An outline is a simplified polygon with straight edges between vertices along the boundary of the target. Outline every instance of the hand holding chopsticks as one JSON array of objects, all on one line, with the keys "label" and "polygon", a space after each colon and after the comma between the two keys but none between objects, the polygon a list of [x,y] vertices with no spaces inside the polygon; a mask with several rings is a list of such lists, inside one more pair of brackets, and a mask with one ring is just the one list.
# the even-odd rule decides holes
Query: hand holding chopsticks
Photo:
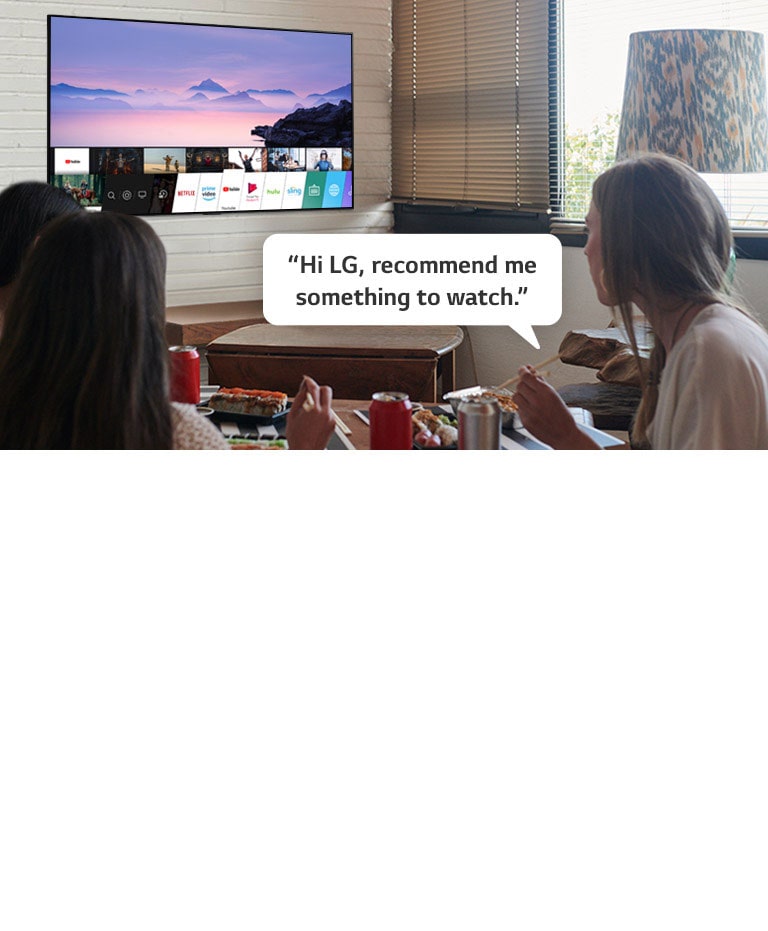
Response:
[{"label": "hand holding chopsticks", "polygon": [[[351,435],[352,431],[334,410],[333,414],[336,425],[342,433],[348,436]],[[308,412],[315,407],[314,401],[311,394],[308,393],[302,405],[303,410]]]},{"label": "hand holding chopsticks", "polygon": [[[538,370],[551,363],[559,360],[560,354],[558,353],[553,356],[536,365],[534,368]],[[519,374],[505,381],[501,384],[497,386],[500,389],[507,388],[517,383],[520,377]]]},{"label": "hand holding chopsticks", "polygon": [[290,449],[318,450],[325,449],[336,425],[335,414],[332,408],[332,389],[328,386],[321,386],[308,376],[304,376],[287,418],[286,434]]}]

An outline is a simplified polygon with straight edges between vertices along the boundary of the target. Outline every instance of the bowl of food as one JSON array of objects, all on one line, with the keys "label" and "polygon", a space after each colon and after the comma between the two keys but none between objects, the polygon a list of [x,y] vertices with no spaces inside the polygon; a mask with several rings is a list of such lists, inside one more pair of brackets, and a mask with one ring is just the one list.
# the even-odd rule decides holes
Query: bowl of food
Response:
[{"label": "bowl of food", "polygon": [[459,403],[466,397],[488,398],[496,401],[500,409],[502,428],[511,428],[516,425],[517,407],[513,399],[514,393],[508,389],[498,388],[493,386],[487,387],[478,386],[478,387],[449,392],[443,396],[443,400],[448,401],[451,405],[458,418]]},{"label": "bowl of food", "polygon": [[424,408],[420,408],[412,414],[413,446],[418,449],[456,449],[458,442],[458,431],[456,419],[444,414],[436,414]]}]

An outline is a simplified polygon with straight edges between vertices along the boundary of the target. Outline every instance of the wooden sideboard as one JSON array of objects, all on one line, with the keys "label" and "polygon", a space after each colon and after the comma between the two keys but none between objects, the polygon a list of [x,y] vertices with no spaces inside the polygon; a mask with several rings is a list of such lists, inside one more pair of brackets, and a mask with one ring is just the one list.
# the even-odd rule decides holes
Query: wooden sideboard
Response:
[{"label": "wooden sideboard", "polygon": [[212,340],[206,351],[210,383],[232,387],[263,388],[295,394],[304,374],[331,386],[337,398],[364,398],[379,390],[404,391],[414,400],[436,403],[440,394],[455,387],[455,350],[463,340],[462,330],[458,326],[428,327],[376,327],[276,326],[266,323],[243,327]]},{"label": "wooden sideboard", "polygon": [[192,305],[185,305],[167,308],[165,331],[167,345],[192,345],[200,347],[223,335],[246,325],[266,322],[263,313],[263,303],[260,299],[250,301],[220,302]]}]

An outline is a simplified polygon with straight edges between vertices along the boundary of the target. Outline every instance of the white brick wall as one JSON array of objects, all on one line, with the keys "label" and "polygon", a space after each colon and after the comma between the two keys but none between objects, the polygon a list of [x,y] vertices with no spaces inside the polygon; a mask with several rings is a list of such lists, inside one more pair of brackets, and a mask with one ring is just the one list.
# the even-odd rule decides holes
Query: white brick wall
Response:
[{"label": "white brick wall", "polygon": [[272,232],[388,232],[392,224],[391,206],[387,201],[390,188],[390,0],[245,0],[161,0],[161,6],[112,0],[68,3],[45,0],[0,0],[0,188],[21,180],[46,180],[46,16],[50,14],[95,16],[352,32],[353,38],[355,105],[355,208],[351,211],[190,216],[157,217],[149,220],[163,240],[168,253],[167,297],[169,306],[262,297],[262,243]]}]

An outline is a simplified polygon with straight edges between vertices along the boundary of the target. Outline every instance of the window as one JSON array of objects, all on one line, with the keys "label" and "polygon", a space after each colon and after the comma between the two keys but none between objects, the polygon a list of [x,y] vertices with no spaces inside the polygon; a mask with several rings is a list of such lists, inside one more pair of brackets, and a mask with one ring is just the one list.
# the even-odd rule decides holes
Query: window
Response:
[{"label": "window", "polygon": [[[632,32],[658,29],[721,28],[768,32],[768,4],[763,0],[679,0],[675,5],[659,0],[646,0],[638,4],[622,0],[562,0],[563,31],[564,185],[563,217],[581,222],[588,208],[591,185],[597,174],[613,162],[623,93],[629,36]],[[735,228],[768,229],[768,173],[752,173],[740,175],[706,175],[707,180],[720,198]]]},{"label": "window", "polygon": [[[732,28],[768,33],[768,2],[764,0],[680,0],[673,6],[666,0],[533,0],[393,0],[393,199],[405,205],[463,205],[519,211],[551,212],[556,229],[567,230],[584,221],[594,177],[614,162],[630,32],[671,28]],[[725,206],[735,228],[758,234],[768,230],[768,173],[705,176]]]}]

